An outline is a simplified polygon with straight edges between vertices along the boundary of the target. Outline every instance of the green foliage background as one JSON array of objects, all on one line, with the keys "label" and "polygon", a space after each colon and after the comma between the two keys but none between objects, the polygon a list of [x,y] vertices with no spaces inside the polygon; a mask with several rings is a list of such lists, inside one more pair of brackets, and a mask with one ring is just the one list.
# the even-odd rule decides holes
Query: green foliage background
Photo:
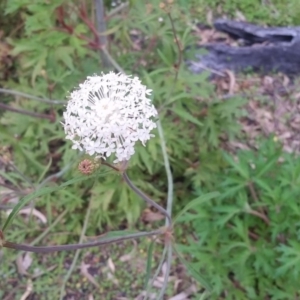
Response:
[{"label": "green foliage background", "polygon": [[[212,284],[211,299],[297,299],[299,292],[297,281],[300,269],[299,210],[300,159],[295,155],[284,153],[278,144],[272,140],[262,141],[258,151],[240,151],[236,161],[220,147],[222,138],[237,139],[243,137],[236,119],[245,114],[243,107],[247,100],[240,97],[223,100],[218,97],[206,74],[195,75],[190,73],[182,61],[175,83],[176,67],[180,55],[174,39],[172,25],[165,11],[160,7],[161,1],[131,1],[128,10],[107,19],[109,43],[109,53],[127,73],[140,76],[143,82],[154,91],[154,103],[158,110],[164,131],[174,182],[174,213],[178,212],[194,198],[212,191],[219,191],[220,195],[202,204],[197,205],[180,217],[175,231],[181,234],[181,226],[187,226],[197,239],[190,238],[186,244],[178,244],[178,249],[187,256],[197,274],[201,274]],[[92,46],[93,35],[85,19],[80,16],[81,2],[64,0],[44,1],[31,1],[11,0],[4,3],[0,23],[4,33],[1,41],[10,47],[11,63],[0,68],[0,86],[42,97],[61,100],[88,75],[107,71],[101,65],[99,51]],[[12,106],[40,113],[54,114],[56,121],[52,122],[9,112],[3,113],[0,118],[0,137],[2,146],[10,147],[11,158],[19,173],[12,169],[1,171],[1,176],[21,190],[38,188],[46,177],[69,166],[69,170],[57,181],[45,183],[52,186],[71,179],[76,175],[76,165],[80,159],[65,140],[61,124],[63,106],[38,102],[22,97],[4,96],[4,101]],[[125,186],[117,175],[108,174],[98,182],[85,182],[37,199],[36,206],[46,215],[49,225],[63,210],[67,212],[60,230],[73,233],[53,237],[50,243],[71,243],[80,234],[88,199],[92,198],[93,209],[87,235],[95,235],[105,229],[119,228],[125,221],[128,227],[135,227],[144,206],[143,202]],[[262,5],[260,1],[231,1],[202,0],[198,1],[174,1],[171,11],[174,27],[182,49],[195,46],[197,41],[191,31],[196,21],[206,22],[209,11],[216,17],[226,15],[233,18],[238,10],[250,21],[275,25],[299,25],[300,1],[273,1],[268,5]],[[157,131],[146,147],[139,146],[130,164],[129,174],[135,184],[159,202],[165,205],[167,182]],[[6,239],[21,242],[28,241],[40,234],[41,227],[32,221],[25,227],[20,216],[14,222],[13,228],[7,232]],[[88,19],[93,22],[95,18],[93,7],[87,0],[85,4]],[[59,22],[59,15],[63,7],[64,20]],[[106,1],[107,11],[111,10],[111,1]],[[183,51],[185,60],[192,52]],[[262,219],[261,214],[267,215],[268,221]]]}]

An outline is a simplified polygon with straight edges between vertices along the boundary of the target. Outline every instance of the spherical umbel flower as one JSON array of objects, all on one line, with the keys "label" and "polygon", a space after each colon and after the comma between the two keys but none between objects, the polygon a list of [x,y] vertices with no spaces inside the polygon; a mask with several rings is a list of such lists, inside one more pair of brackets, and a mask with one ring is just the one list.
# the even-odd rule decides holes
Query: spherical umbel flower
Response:
[{"label": "spherical umbel flower", "polygon": [[84,83],[79,85],[79,88],[72,92],[65,111],[63,124],[67,139],[70,139],[73,143],[73,149],[78,149],[85,152],[90,155],[96,155],[105,159],[115,154],[115,162],[127,161],[134,153],[134,146],[137,141],[141,141],[143,145],[153,136],[150,132],[156,127],[153,117],[157,116],[157,112],[149,98],[151,91],[144,86],[137,77],[132,78],[131,76],[111,72],[107,74],[98,75],[88,77]]}]

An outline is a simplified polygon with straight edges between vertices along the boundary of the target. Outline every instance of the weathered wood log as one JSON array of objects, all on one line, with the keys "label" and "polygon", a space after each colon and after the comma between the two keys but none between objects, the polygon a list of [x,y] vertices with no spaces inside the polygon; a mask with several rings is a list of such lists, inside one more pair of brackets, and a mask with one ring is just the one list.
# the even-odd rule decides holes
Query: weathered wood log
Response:
[{"label": "weathered wood log", "polygon": [[[300,27],[274,27],[266,28],[249,23],[226,20],[217,20],[214,24],[215,28],[220,31],[225,32],[233,38],[239,40],[242,45],[241,47],[235,47],[221,43],[214,43],[199,47],[199,53],[196,54],[196,59],[188,62],[190,70],[196,74],[208,69],[216,71],[220,71],[227,69],[237,71],[251,70],[264,73],[273,72],[281,72],[290,75],[295,75],[300,74]],[[203,49],[207,50],[204,53]]]}]

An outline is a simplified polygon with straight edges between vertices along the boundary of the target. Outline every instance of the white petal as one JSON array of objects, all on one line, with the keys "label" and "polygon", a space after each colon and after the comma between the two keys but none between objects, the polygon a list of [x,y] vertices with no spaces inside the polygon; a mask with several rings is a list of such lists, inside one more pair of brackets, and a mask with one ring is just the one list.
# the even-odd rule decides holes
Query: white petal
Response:
[{"label": "white petal", "polygon": [[122,73],[116,74],[111,72],[100,76],[90,76],[76,89],[70,95],[66,110],[63,115],[65,120],[63,126],[66,133],[66,138],[71,140],[74,143],[72,148],[82,150],[91,155],[95,154],[101,157],[105,155],[108,157],[113,154],[116,156],[116,161],[128,160],[134,153],[134,146],[139,139],[143,144],[153,136],[150,132],[156,125],[152,118],[158,114],[148,97],[152,91],[142,84],[140,80],[136,77],[133,78]]}]

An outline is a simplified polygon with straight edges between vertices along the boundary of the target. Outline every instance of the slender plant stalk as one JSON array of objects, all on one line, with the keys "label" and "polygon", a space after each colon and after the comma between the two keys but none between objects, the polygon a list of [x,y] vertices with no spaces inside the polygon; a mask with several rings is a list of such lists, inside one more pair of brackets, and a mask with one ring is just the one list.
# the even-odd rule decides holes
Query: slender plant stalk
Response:
[{"label": "slender plant stalk", "polygon": [[163,299],[165,292],[167,288],[169,276],[171,270],[172,258],[172,245],[170,240],[168,243],[168,245],[166,245],[167,251],[166,271],[165,273],[163,285],[158,296],[157,300],[159,300]]},{"label": "slender plant stalk", "polygon": [[55,220],[47,229],[30,243],[30,245],[34,246],[35,245],[41,241],[57,224],[61,221],[66,214],[67,214],[68,210],[64,210]]},{"label": "slender plant stalk", "polygon": [[[101,49],[106,49],[108,44],[107,40],[106,31],[106,25],[104,9],[104,5],[103,0],[95,0],[96,15],[98,34],[99,32],[99,37],[100,45]],[[111,63],[106,54],[101,50],[100,51],[100,55],[102,63],[104,68],[108,68],[111,67]]]},{"label": "slender plant stalk", "polygon": [[167,211],[162,207],[145,194],[139,189],[135,186],[129,178],[126,172],[125,171],[122,175],[123,178],[130,188],[138,195],[150,205],[154,207],[163,214],[167,218],[169,226],[172,223],[171,218]]},{"label": "slender plant stalk", "polygon": [[25,93],[13,90],[8,89],[0,88],[0,93],[10,94],[12,95],[19,96],[21,97],[30,99],[44,103],[46,103],[54,105],[54,104],[58,105],[62,105],[66,104],[66,101],[56,100],[46,99],[38,97]]},{"label": "slender plant stalk", "polygon": [[[158,121],[157,124],[161,145],[164,161],[168,182],[167,210],[167,214],[170,219],[166,218],[166,226],[171,227],[171,220],[173,200],[173,180],[169,161],[167,153],[165,140],[162,127],[160,121]],[[169,11],[167,14],[171,24],[173,33],[176,43],[178,50],[178,61],[175,67],[175,73],[174,82],[171,88],[170,87],[168,98],[171,98],[178,78],[179,71],[182,61],[182,51],[179,40],[177,36],[175,28],[173,19]],[[166,241],[165,249],[167,249],[166,273],[165,273],[163,286],[160,291],[158,298],[158,300],[163,299],[163,297],[167,288],[171,267],[172,259],[172,244],[170,239]]]},{"label": "slender plant stalk", "polygon": [[125,72],[119,64],[115,61],[106,48],[104,48],[103,47],[102,52],[105,53],[106,57],[110,62],[113,67],[119,72],[125,74]]},{"label": "slender plant stalk", "polygon": [[100,55],[102,63],[104,68],[111,68],[111,67],[115,68],[118,72],[126,74],[125,73],[125,72],[122,68],[113,58],[110,54],[107,49],[108,42],[106,32],[107,28],[106,27],[106,23],[104,9],[104,5],[103,0],[95,0],[96,15],[97,23],[97,27],[99,35],[100,47]]},{"label": "slender plant stalk", "polygon": [[[77,249],[71,265],[63,281],[63,283],[60,290],[60,300],[63,300],[64,295],[65,291],[65,286],[69,279],[75,267],[81,250]],[[89,204],[87,209],[85,217],[83,226],[80,237],[79,242],[79,244],[82,244],[84,239],[87,228],[88,223],[90,216],[92,204],[92,198],[90,198]]]},{"label": "slender plant stalk", "polygon": [[15,189],[17,188],[11,186],[11,185],[4,183],[0,182],[0,186],[1,186],[14,192],[16,193],[14,194],[23,194],[21,195],[27,194],[23,192],[19,189]]},{"label": "slender plant stalk", "polygon": [[[249,189],[252,197],[255,202],[258,203],[259,203],[259,199],[253,183],[251,180],[248,184]],[[257,208],[260,213],[266,217],[263,218],[268,219],[268,217],[266,215],[263,207],[258,206]]]},{"label": "slender plant stalk", "polygon": [[[176,66],[175,65],[176,70],[174,80],[174,84],[175,82],[176,83],[178,79],[178,71],[182,63],[182,48],[180,44],[179,40],[177,36],[176,30],[174,25],[174,21],[172,17],[170,12],[168,12],[167,15],[170,21],[174,38],[178,49],[178,60]],[[171,95],[173,93],[172,89],[171,91]],[[175,86],[175,84],[173,86],[173,90]]]},{"label": "slender plant stalk", "polygon": [[129,3],[127,2],[123,3],[122,3],[115,8],[108,12],[106,16],[108,17],[106,18],[110,18],[115,15],[122,11],[124,9],[128,7],[129,5]]},{"label": "slender plant stalk", "polygon": [[[61,221],[66,214],[67,214],[68,210],[64,210],[55,220],[50,226],[48,226],[46,230],[31,242],[30,245],[33,246],[40,242],[57,224]],[[21,256],[23,252],[22,252],[17,256]]]},{"label": "slender plant stalk", "polygon": [[[55,220],[45,231],[32,241],[29,245],[32,246],[36,245],[39,242],[54,228],[57,224],[61,221],[68,211],[69,210],[64,210]],[[17,257],[22,255],[23,254],[23,250],[22,252],[18,252],[18,254],[16,256],[12,258],[12,261],[14,261],[18,258]]]},{"label": "slender plant stalk", "polygon": [[[2,239],[0,234],[0,248],[3,247],[18,250],[37,253],[51,253],[59,251],[70,251],[87,248],[110,244],[117,242],[144,237],[151,236],[160,235],[165,232],[161,229],[149,232],[139,232],[120,237],[111,238],[103,239],[97,241],[89,242],[81,244],[72,244],[53,246],[32,246],[23,244],[13,243]],[[2,241],[2,246],[1,244]]]},{"label": "slender plant stalk", "polygon": [[270,225],[270,221],[266,215],[261,213],[255,210],[251,209],[247,211],[250,214],[257,216],[261,219],[268,225]]},{"label": "slender plant stalk", "polygon": [[143,300],[147,300],[149,295],[150,290],[153,284],[155,279],[156,279],[160,272],[162,268],[163,264],[164,263],[167,251],[167,247],[165,246],[163,250],[162,256],[160,260],[159,264],[150,283],[149,285],[148,283],[148,288],[147,288],[145,296]]},{"label": "slender plant stalk", "polygon": [[12,168],[14,169],[14,171],[20,175],[24,181],[25,181],[32,187],[34,187],[34,185],[30,179],[21,171],[10,161],[6,161],[0,157],[0,161],[2,164],[7,165]]},{"label": "slender plant stalk", "polygon": [[[167,207],[167,211],[169,215],[171,219],[172,212],[173,200],[173,180],[168,155],[167,153],[165,140],[163,130],[160,122],[158,119],[157,125],[159,134],[164,161],[164,164],[166,171],[168,183]],[[166,270],[164,278],[164,282],[159,294],[158,299],[158,300],[163,299],[164,294],[167,288],[169,276],[170,275],[172,260],[172,243],[170,239],[166,242],[169,243],[164,247],[167,249],[167,253]],[[166,218],[166,226],[171,226],[171,222],[170,224]]]},{"label": "slender plant stalk", "polygon": [[[41,188],[47,184],[49,182],[53,180],[56,180],[61,177],[71,168],[74,163],[74,161],[71,161],[58,172],[47,177],[38,185],[37,190]],[[81,154],[79,154],[79,157],[83,155]]]},{"label": "slender plant stalk", "polygon": [[56,121],[55,120],[55,115],[42,114],[29,111],[12,107],[8,105],[1,103],[0,104],[0,108],[5,110],[17,113],[24,115],[26,115],[37,118],[46,119],[50,120],[52,122]]},{"label": "slender plant stalk", "polygon": [[[172,214],[173,198],[173,181],[172,174],[169,161],[168,155],[167,153],[165,140],[163,131],[160,120],[157,122],[157,126],[160,139],[162,152],[164,161],[164,164],[167,176],[168,184],[167,204],[167,211],[171,219]],[[171,224],[167,222],[169,220],[166,220],[166,224],[167,226],[169,225],[170,226]]]},{"label": "slender plant stalk", "polygon": [[174,38],[175,39],[178,52],[178,60],[175,66],[174,65],[175,73],[174,79],[173,83],[169,89],[169,92],[166,98],[167,101],[165,101],[166,104],[161,105],[159,109],[160,112],[167,104],[168,102],[168,99],[172,99],[171,98],[175,89],[176,84],[178,79],[179,73],[180,68],[182,63],[182,48],[179,41],[174,24],[174,21],[172,17],[170,12],[168,12],[167,15],[170,21]]}]

